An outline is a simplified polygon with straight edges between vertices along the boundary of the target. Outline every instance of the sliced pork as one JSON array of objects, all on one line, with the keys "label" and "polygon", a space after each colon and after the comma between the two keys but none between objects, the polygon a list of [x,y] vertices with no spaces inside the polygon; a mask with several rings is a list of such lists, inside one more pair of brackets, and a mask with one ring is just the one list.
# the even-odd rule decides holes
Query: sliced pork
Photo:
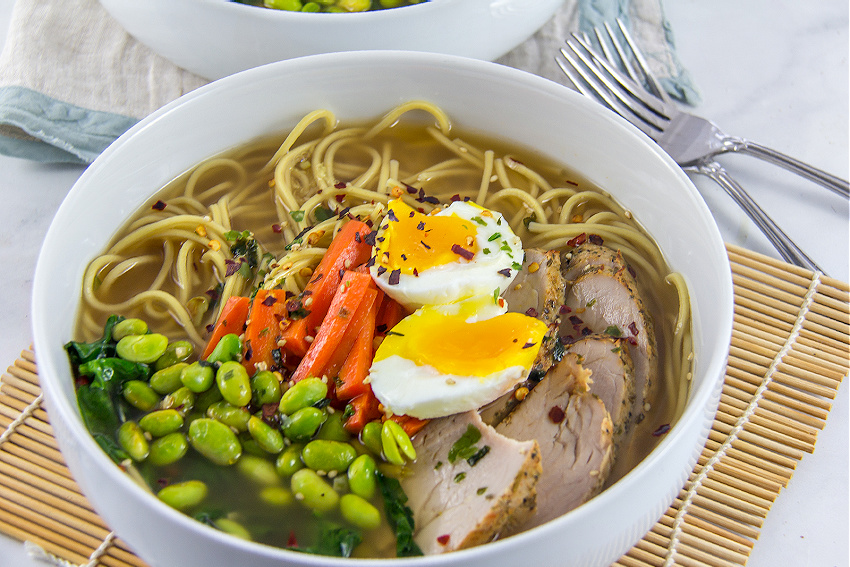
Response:
[{"label": "sliced pork", "polygon": [[634,367],[625,341],[606,335],[592,335],[579,340],[567,346],[567,351],[577,355],[582,366],[591,372],[589,391],[601,400],[610,414],[614,429],[615,439],[626,431],[635,396],[634,385]]},{"label": "sliced pork", "polygon": [[562,262],[562,276],[568,282],[574,281],[586,271],[596,268],[606,267],[616,271],[627,269],[627,265],[620,251],[603,246],[587,242],[566,253]]},{"label": "sliced pork", "polygon": [[[414,439],[418,459],[411,465],[410,475],[401,481],[414,517],[416,529],[414,539],[426,555],[466,548],[488,542],[510,527],[526,521],[534,511],[536,499],[536,487],[541,471],[539,446],[535,440],[519,441],[503,436],[482,422],[477,412],[471,411],[431,421]],[[464,442],[477,435],[481,437],[471,444]]]},{"label": "sliced pork", "polygon": [[589,372],[579,364],[577,354],[567,354],[563,360],[551,368],[544,379],[509,416],[498,425],[496,430],[506,436],[522,440],[535,440],[539,443],[542,469],[537,488],[537,510],[527,521],[508,533],[516,533],[539,525],[572,510],[589,499],[601,490],[613,463],[613,428],[609,414],[602,401],[589,391]]}]

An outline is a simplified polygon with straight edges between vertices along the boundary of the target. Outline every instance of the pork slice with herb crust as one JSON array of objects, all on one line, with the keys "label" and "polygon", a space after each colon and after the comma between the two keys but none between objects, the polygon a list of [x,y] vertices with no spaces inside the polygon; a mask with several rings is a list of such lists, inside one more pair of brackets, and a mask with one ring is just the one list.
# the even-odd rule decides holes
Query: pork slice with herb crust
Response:
[{"label": "pork slice with herb crust", "polygon": [[582,273],[567,290],[565,302],[566,313],[563,317],[560,328],[561,341],[567,345],[589,335],[606,335],[622,339],[627,346],[634,366],[635,401],[630,423],[641,421],[644,411],[644,401],[657,372],[657,360],[656,342],[652,319],[639,294],[634,279],[626,269],[614,270],[607,266],[595,266]]},{"label": "pork slice with herb crust", "polygon": [[626,432],[635,397],[634,384],[634,367],[624,340],[605,335],[592,335],[579,340],[567,346],[567,352],[578,354],[581,365],[591,372],[589,392],[601,399],[610,414],[614,429],[615,440]]},{"label": "pork slice with herb crust", "polygon": [[510,529],[508,533],[516,533],[540,525],[573,509],[585,502],[600,491],[610,471],[614,459],[613,428],[609,414],[602,401],[590,392],[589,372],[579,364],[577,354],[568,354],[550,370],[541,382],[528,396],[496,429],[501,434],[516,439],[537,441],[540,447],[542,470],[537,486],[538,495],[536,511],[527,521]]},{"label": "pork slice with herb crust", "polygon": [[586,242],[573,249],[564,253],[561,263],[562,269],[562,276],[566,282],[572,282],[587,271],[597,268],[609,268],[615,271],[628,268],[627,264],[620,251],[609,248],[603,245]]},{"label": "pork slice with herb crust", "polygon": [[503,436],[482,422],[477,412],[471,411],[433,420],[413,438],[417,459],[410,467],[410,474],[400,482],[409,499],[407,504],[412,511],[416,528],[414,539],[426,555],[472,547],[492,540],[509,526],[523,522],[530,516],[535,507],[537,482],[540,475],[540,454],[537,441],[520,442]]}]

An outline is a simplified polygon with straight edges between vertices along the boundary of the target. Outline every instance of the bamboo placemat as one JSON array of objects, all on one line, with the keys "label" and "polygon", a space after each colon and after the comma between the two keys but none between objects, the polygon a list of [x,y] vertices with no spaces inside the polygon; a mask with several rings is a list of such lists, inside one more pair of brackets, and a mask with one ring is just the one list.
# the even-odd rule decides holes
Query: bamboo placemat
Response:
[{"label": "bamboo placemat", "polygon": [[[691,477],[667,512],[636,546],[614,564],[619,567],[696,566],[724,567],[745,565],[771,505],[789,481],[800,458],[813,451],[817,434],[824,426],[834,396],[850,365],[850,287],[845,283],[730,245],[728,249],[735,287],[735,319],[726,376],[720,406],[707,443]],[[27,349],[0,380],[0,531],[29,544],[32,553],[41,554],[61,565],[145,566],[109,529],[94,512],[71,477],[56,444],[41,399],[33,353]]]}]

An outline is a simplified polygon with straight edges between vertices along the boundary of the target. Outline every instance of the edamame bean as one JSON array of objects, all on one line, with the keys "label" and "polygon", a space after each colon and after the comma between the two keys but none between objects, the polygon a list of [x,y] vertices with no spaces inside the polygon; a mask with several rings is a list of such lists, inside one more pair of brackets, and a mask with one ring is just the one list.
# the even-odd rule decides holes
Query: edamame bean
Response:
[{"label": "edamame bean", "polygon": [[279,507],[285,507],[290,505],[294,501],[294,497],[289,489],[281,486],[265,486],[260,492],[260,498],[268,504]]},{"label": "edamame bean", "polygon": [[202,393],[209,390],[215,380],[215,371],[213,367],[210,363],[196,361],[183,368],[180,375],[180,379],[183,385],[195,393]]},{"label": "edamame bean", "polygon": [[349,493],[342,496],[339,501],[340,511],[343,517],[350,523],[356,527],[367,530],[375,529],[380,525],[381,519],[379,510],[365,499],[353,493]]},{"label": "edamame bean", "polygon": [[195,402],[194,407],[199,413],[206,413],[211,405],[215,403],[223,400],[221,393],[217,387],[211,388],[200,394],[198,394]]},{"label": "edamame bean", "polygon": [[160,401],[160,396],[150,387],[148,383],[138,380],[126,381],[123,387],[122,394],[126,401],[136,408],[143,411],[149,411],[155,407]]},{"label": "edamame bean", "polygon": [[217,528],[226,533],[249,541],[252,539],[249,531],[239,523],[229,518],[224,517],[218,519],[213,522]]},{"label": "edamame bean", "polygon": [[313,511],[321,514],[334,509],[337,505],[339,501],[339,496],[325,480],[314,471],[308,468],[304,468],[295,472],[292,476],[291,481],[291,489],[296,498]]},{"label": "edamame bean", "polygon": [[161,489],[157,495],[159,499],[177,510],[185,510],[199,504],[206,498],[208,491],[206,484],[198,480],[190,480],[169,485]]},{"label": "edamame bean", "polygon": [[154,437],[161,437],[178,430],[183,426],[184,420],[182,415],[175,409],[164,409],[149,413],[139,419],[139,426]]},{"label": "edamame bean", "polygon": [[284,447],[284,440],[280,430],[274,428],[265,422],[259,417],[255,416],[251,416],[248,421],[248,431],[261,448],[269,453],[274,454],[280,453]]},{"label": "edamame bean", "polygon": [[382,453],[382,446],[381,437],[382,425],[380,421],[373,421],[366,423],[361,432],[360,437],[361,442],[371,451],[379,457]]},{"label": "edamame bean", "polygon": [[150,379],[150,386],[158,393],[163,395],[174,392],[184,386],[180,379],[182,371],[189,365],[186,363],[178,363],[169,367],[154,372]]},{"label": "edamame bean", "polygon": [[191,411],[194,407],[196,398],[195,394],[185,387],[181,387],[164,397],[161,404],[161,409],[174,409],[184,415]]},{"label": "edamame bean", "polygon": [[267,371],[261,371],[251,378],[252,400],[256,406],[260,406],[271,403],[277,403],[281,400],[282,394],[282,390],[279,379],[273,372]]},{"label": "edamame bean", "polygon": [[117,323],[112,330],[112,340],[119,341],[126,336],[135,335],[144,335],[148,333],[148,326],[146,322],[137,318],[129,318]]},{"label": "edamame bean", "polygon": [[117,432],[117,438],[120,445],[134,461],[140,462],[145,460],[149,454],[149,444],[140,426],[135,421],[125,421],[119,428]]},{"label": "edamame bean", "polygon": [[347,475],[351,492],[368,500],[374,496],[377,487],[376,470],[376,463],[373,457],[367,454],[362,454],[353,461],[348,468]]},{"label": "edamame bean", "polygon": [[150,446],[150,452],[147,461],[157,466],[165,466],[173,463],[181,459],[188,451],[189,444],[185,434],[178,432],[174,432],[154,440]]},{"label": "edamame bean", "polygon": [[283,421],[283,434],[292,441],[298,442],[307,441],[312,438],[319,428],[324,423],[327,414],[322,410],[310,406],[298,410]]},{"label": "edamame bean", "polygon": [[268,8],[291,11],[300,11],[303,5],[301,0],[265,0],[264,5]]},{"label": "edamame bean", "polygon": [[317,436],[318,439],[324,439],[336,441],[347,442],[351,439],[351,434],[344,428],[344,424],[342,416],[342,412],[337,411],[328,414],[326,420],[320,429]]},{"label": "edamame bean", "polygon": [[296,383],[283,394],[279,406],[279,412],[290,416],[301,409],[312,405],[324,399],[327,395],[328,389],[327,384],[318,378],[307,378]]},{"label": "edamame bean", "polygon": [[194,449],[214,463],[221,465],[231,465],[238,461],[242,453],[242,447],[234,432],[227,426],[215,420],[208,418],[200,418],[193,421],[189,427],[189,439]]},{"label": "edamame bean", "polygon": [[314,470],[344,472],[357,456],[355,449],[350,444],[337,441],[325,440],[315,440],[308,443],[302,451],[302,458],[305,464],[310,468]]},{"label": "edamame bean", "polygon": [[230,361],[236,361],[240,359],[242,348],[242,342],[236,334],[227,334],[221,338],[211,354],[207,358],[207,362],[217,362],[222,363]]},{"label": "edamame bean", "polygon": [[216,374],[216,382],[224,400],[235,406],[246,406],[251,400],[251,394],[250,381],[246,369],[238,362],[232,361],[228,361],[221,364]]},{"label": "edamame bean", "polygon": [[278,456],[275,464],[277,473],[284,477],[288,477],[292,475],[297,471],[305,467],[301,457],[301,453],[304,445],[299,443],[294,443],[290,445]]},{"label": "edamame bean", "polygon": [[205,414],[210,418],[215,419],[240,432],[244,432],[248,430],[248,424],[249,420],[252,416],[247,408],[234,406],[225,401],[220,401],[210,405]]},{"label": "edamame bean", "polygon": [[236,465],[237,469],[245,476],[260,485],[275,485],[281,480],[276,470],[275,464],[265,458],[246,454],[241,457]]},{"label": "edamame bean", "polygon": [[391,420],[387,420],[383,424],[381,432],[381,439],[383,452],[387,461],[393,464],[402,465],[405,463],[405,457],[410,460],[415,460],[416,456],[415,450],[409,437],[399,424]]},{"label": "edamame bean", "polygon": [[128,335],[120,339],[116,345],[116,352],[120,358],[133,362],[144,363],[149,364],[154,362],[164,354],[168,344],[168,339],[163,335],[155,333],[140,335]]},{"label": "edamame bean", "polygon": [[168,344],[164,353],[157,360],[155,364],[155,369],[157,370],[168,367],[179,362],[186,362],[194,353],[194,345],[190,342],[186,340],[178,340]]},{"label": "edamame bean", "polygon": [[368,11],[371,6],[371,0],[338,0],[340,1],[336,4],[346,12],[359,12]]}]

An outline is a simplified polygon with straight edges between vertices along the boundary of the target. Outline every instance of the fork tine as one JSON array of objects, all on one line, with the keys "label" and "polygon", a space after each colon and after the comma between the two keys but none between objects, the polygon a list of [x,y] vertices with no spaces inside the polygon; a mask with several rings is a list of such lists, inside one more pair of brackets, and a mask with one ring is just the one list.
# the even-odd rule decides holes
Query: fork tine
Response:
[{"label": "fork tine", "polygon": [[[621,33],[633,55],[637,64],[650,87],[655,93],[663,101],[668,104],[672,102],[671,98],[652,73],[646,60],[643,54],[632,38],[628,30],[619,18],[616,21]],[[618,42],[609,27],[609,35],[613,43],[618,46]]]},{"label": "fork tine", "polygon": [[[617,113],[629,120],[650,137],[658,136],[662,128],[646,119],[645,113],[640,113],[627,103],[614,85],[606,84],[607,79],[596,72],[577,50],[568,40],[567,45],[573,50],[578,58],[583,59],[580,64],[567,49],[561,48],[561,53],[570,65],[564,64],[561,60],[557,60],[558,65],[580,92],[586,96],[594,97]],[[639,120],[630,120],[631,116],[635,117]]]},{"label": "fork tine", "polygon": [[[617,60],[631,79],[636,83],[640,84],[641,79],[637,74],[629,59],[625,53],[620,42],[615,39],[614,31],[606,20],[604,27],[607,34],[608,41],[603,41],[601,31],[595,27],[600,42],[606,44],[610,42],[617,54]],[[616,61],[610,54],[606,53],[606,57],[612,64],[616,64]]]}]

